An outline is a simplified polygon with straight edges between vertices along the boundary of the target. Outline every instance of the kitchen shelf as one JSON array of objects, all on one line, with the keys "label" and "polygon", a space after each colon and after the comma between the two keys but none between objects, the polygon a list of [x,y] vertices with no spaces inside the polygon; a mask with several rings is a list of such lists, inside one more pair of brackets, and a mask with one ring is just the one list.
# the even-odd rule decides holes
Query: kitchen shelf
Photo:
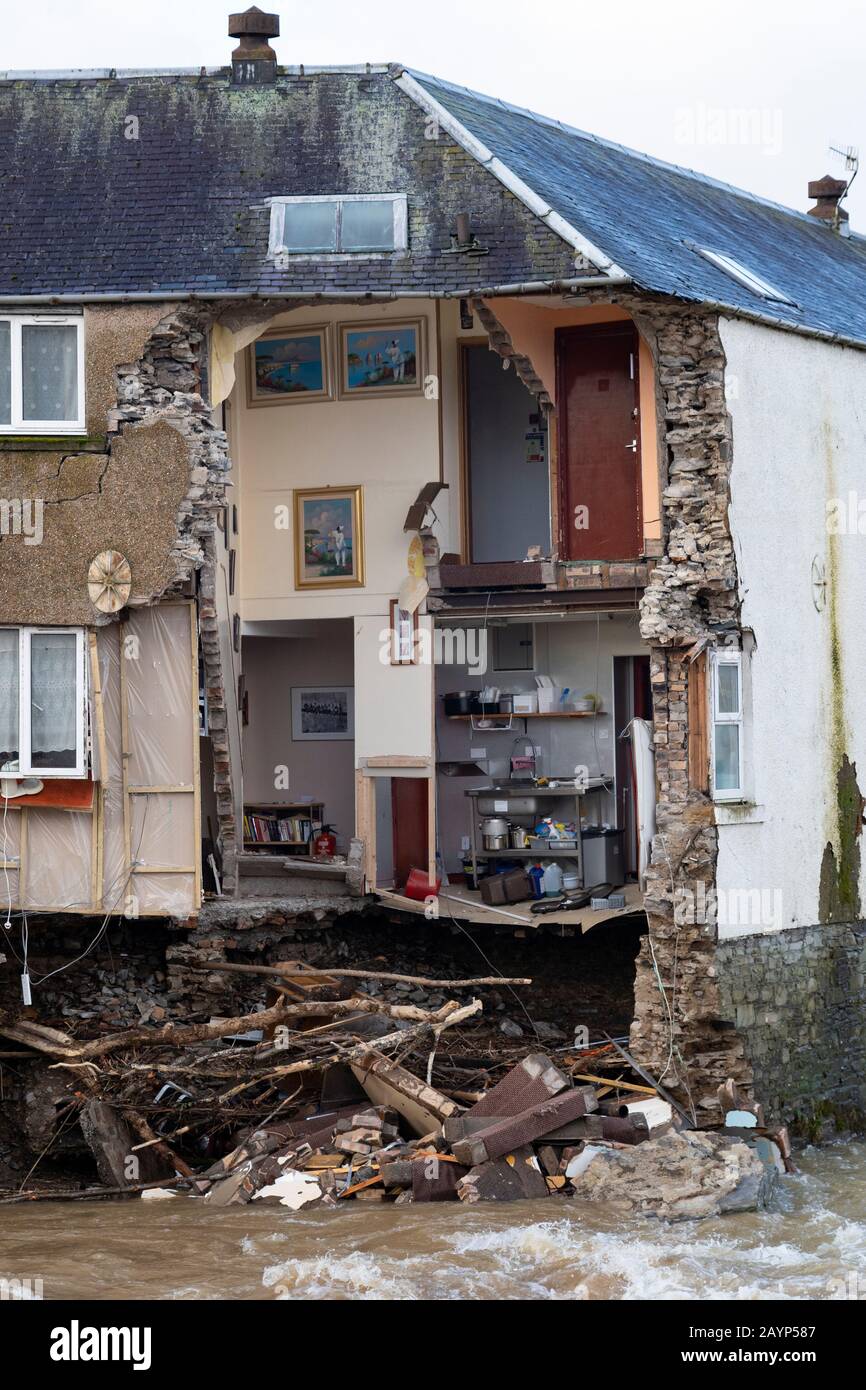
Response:
[{"label": "kitchen shelf", "polygon": [[517,719],[524,720],[547,719],[582,719],[594,717],[604,711],[576,711],[523,713],[515,711],[511,712],[481,713],[446,716],[449,720],[464,721],[482,719],[486,720],[499,719]]},{"label": "kitchen shelf", "polygon": [[478,849],[477,854],[477,859],[492,858],[519,858],[526,857],[537,859],[550,857],[579,858],[579,850],[576,846],[569,849],[515,849],[491,850]]}]

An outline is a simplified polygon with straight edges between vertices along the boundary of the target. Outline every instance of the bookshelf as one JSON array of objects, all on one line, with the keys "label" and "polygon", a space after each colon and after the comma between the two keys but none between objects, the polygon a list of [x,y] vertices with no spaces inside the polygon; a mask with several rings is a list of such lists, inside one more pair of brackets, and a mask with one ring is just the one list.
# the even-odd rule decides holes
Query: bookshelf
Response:
[{"label": "bookshelf", "polygon": [[245,851],[268,850],[311,856],[313,839],[323,822],[324,802],[281,802],[277,803],[252,803],[244,805],[243,828],[243,845]]}]

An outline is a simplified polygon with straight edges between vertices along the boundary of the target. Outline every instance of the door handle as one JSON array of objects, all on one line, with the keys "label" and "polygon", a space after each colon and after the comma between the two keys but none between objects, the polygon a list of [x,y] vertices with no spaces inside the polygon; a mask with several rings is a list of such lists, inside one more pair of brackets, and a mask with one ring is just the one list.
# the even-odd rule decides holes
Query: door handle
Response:
[{"label": "door handle", "polygon": [[625,446],[626,449],[636,453],[637,447],[637,440],[633,438],[633,441]]}]

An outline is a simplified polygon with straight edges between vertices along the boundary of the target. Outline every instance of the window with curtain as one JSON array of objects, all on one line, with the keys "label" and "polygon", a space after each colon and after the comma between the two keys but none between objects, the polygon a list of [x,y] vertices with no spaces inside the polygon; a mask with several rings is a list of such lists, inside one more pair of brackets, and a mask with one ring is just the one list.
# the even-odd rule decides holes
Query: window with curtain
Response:
[{"label": "window with curtain", "polygon": [[17,630],[0,629],[0,769],[8,765],[17,765],[19,757],[19,640]]},{"label": "window with curtain", "polygon": [[0,433],[66,433],[84,430],[83,349],[83,318],[64,317],[0,316]]},{"label": "window with curtain", "polygon": [[0,771],[19,771],[22,775],[85,776],[85,706],[84,633],[79,629],[0,628]]}]

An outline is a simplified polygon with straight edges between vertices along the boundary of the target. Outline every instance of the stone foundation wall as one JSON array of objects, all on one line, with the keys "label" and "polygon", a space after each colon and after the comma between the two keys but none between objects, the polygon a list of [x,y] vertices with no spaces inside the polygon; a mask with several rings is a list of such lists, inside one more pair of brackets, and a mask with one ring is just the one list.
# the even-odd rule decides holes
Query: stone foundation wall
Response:
[{"label": "stone foundation wall", "polygon": [[745,936],[720,942],[717,949],[718,980],[722,1006],[742,1037],[754,1072],[755,1092],[763,1102],[768,1118],[785,1122],[816,1139],[831,1127],[866,1128],[866,922],[817,926]]}]

